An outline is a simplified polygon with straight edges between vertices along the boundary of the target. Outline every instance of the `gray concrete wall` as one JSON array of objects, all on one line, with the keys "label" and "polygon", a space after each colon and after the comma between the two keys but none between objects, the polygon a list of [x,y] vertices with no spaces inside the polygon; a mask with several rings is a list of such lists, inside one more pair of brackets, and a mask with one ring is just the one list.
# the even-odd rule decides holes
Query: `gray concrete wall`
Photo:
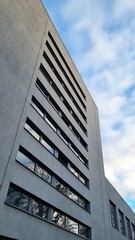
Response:
[{"label": "gray concrete wall", "polygon": [[45,33],[45,27],[48,19],[47,15],[44,14],[44,10],[40,1],[30,1],[2,0],[0,3],[0,84],[0,133],[0,147],[1,151],[0,168],[0,184],[2,184],[3,179],[5,172],[10,156],[14,143],[22,112],[24,107],[32,77],[35,67],[42,40]]},{"label": "gray concrete wall", "polygon": [[[108,219],[108,226],[107,226],[109,230],[110,234],[110,238],[113,240],[120,240],[127,239],[127,230],[125,218],[127,217],[130,221],[130,226],[133,223],[135,226],[135,215],[134,213],[124,200],[116,190],[106,178],[106,184],[107,198],[108,209],[107,213]],[[117,222],[118,226],[117,229],[113,227],[111,222],[110,211],[109,200],[110,200],[115,204],[116,208],[116,212]],[[126,233],[125,236],[121,233],[120,226],[120,224],[118,210],[119,210],[124,214],[125,230]]]}]

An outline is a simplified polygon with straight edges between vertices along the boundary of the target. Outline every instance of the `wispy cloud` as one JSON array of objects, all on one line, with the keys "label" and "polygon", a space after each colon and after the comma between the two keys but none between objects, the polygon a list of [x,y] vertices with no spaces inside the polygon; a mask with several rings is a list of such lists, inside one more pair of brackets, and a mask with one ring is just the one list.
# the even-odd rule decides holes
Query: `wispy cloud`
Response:
[{"label": "wispy cloud", "polygon": [[106,176],[127,201],[135,198],[135,187],[134,183],[135,169],[135,136],[134,132],[135,126],[135,69],[135,35],[134,31],[135,27],[135,0],[85,0],[81,1],[75,0],[66,0],[61,2],[56,11],[57,19],[61,20],[63,24],[62,28],[59,28],[60,33],[74,61],[99,109],[101,132]]}]

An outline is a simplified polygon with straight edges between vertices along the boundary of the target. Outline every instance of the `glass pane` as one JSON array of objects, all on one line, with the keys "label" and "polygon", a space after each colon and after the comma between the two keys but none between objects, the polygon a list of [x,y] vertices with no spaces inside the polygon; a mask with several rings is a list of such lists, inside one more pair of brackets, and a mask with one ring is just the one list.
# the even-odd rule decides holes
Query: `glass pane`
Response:
[{"label": "glass pane", "polygon": [[66,195],[67,191],[67,190],[66,186],[65,186],[57,180],[56,181],[56,189],[60,191],[61,192]]},{"label": "glass pane", "polygon": [[79,201],[79,205],[85,209],[86,209],[86,203],[84,199],[80,197]]},{"label": "glass pane", "polygon": [[61,227],[65,227],[65,225],[66,217],[60,213],[54,210],[53,213],[53,222]]},{"label": "glass pane", "polygon": [[127,235],[129,239],[132,239],[131,233],[131,229],[130,222],[128,218],[126,218],[127,228]]},{"label": "glass pane", "polygon": [[77,171],[74,171],[76,170],[72,167],[71,166],[71,165],[68,167],[71,172],[76,176],[78,177],[78,175]]},{"label": "glass pane", "polygon": [[88,237],[88,234],[87,227],[81,224],[79,224],[79,234],[85,237]]},{"label": "glass pane", "polygon": [[25,166],[31,170],[34,171],[35,163],[22,153],[19,151],[17,154],[17,155],[16,159]]},{"label": "glass pane", "polygon": [[71,149],[75,154],[78,158],[78,154],[72,145],[69,145]]},{"label": "glass pane", "polygon": [[69,191],[69,198],[76,202],[77,204],[78,202],[78,196],[75,194],[70,190]]},{"label": "glass pane", "polygon": [[49,183],[51,183],[51,175],[46,171],[44,169],[37,165],[36,167],[36,171],[37,175],[38,175],[42,178]]},{"label": "glass pane", "polygon": [[25,129],[34,137],[39,141],[40,136],[39,135],[36,131],[31,128],[26,122],[25,125]]},{"label": "glass pane", "polygon": [[79,158],[84,165],[85,163],[85,162],[81,156],[79,156]]},{"label": "glass pane", "polygon": [[68,145],[68,139],[67,141],[66,136],[63,135],[62,132],[59,131],[58,134],[63,141]]},{"label": "glass pane", "polygon": [[80,181],[84,184],[86,184],[86,180],[80,175],[79,176]]},{"label": "glass pane", "polygon": [[44,205],[43,204],[42,217],[45,219],[49,218],[48,217],[48,208],[49,210],[48,206]]},{"label": "glass pane", "polygon": [[52,128],[55,132],[56,130],[56,128],[52,122],[46,117],[45,120]]},{"label": "glass pane", "polygon": [[43,146],[47,149],[49,149],[47,150],[53,154],[54,154],[54,149],[43,139],[41,139],[41,142]]},{"label": "glass pane", "polygon": [[68,223],[67,221],[68,225],[68,230],[70,230],[70,231],[75,233],[78,234],[78,223],[77,223],[74,221],[68,218]]},{"label": "glass pane", "polygon": [[125,234],[125,228],[124,221],[124,217],[123,213],[119,210],[119,215],[120,229],[122,234]]},{"label": "glass pane", "polygon": [[110,208],[111,218],[112,226],[116,228],[117,226],[116,213],[116,207],[111,201],[110,204]]},{"label": "glass pane", "polygon": [[44,117],[44,114],[36,104],[32,101],[31,104],[38,113],[43,117]]},{"label": "glass pane", "polygon": [[10,187],[8,193],[6,200],[8,203],[18,207],[22,209],[27,210],[29,202],[29,197],[26,195],[22,193],[18,190],[13,189],[15,188]]},{"label": "glass pane", "polygon": [[34,214],[42,217],[42,204],[36,200],[35,199],[31,199],[31,201],[30,212]]}]

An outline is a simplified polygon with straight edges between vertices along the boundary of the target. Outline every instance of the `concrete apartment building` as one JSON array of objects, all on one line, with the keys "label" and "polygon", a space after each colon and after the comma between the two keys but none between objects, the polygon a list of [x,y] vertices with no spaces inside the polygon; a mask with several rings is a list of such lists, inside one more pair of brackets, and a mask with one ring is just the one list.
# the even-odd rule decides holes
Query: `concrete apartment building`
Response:
[{"label": "concrete apartment building", "polygon": [[84,239],[97,240],[135,240],[135,215],[129,207],[105,177],[104,172],[99,125],[98,112],[97,108],[56,30],[40,0],[0,0],[0,7],[0,128],[0,240],[8,239],[25,240],[31,240],[35,239],[42,240],[80,240]]}]

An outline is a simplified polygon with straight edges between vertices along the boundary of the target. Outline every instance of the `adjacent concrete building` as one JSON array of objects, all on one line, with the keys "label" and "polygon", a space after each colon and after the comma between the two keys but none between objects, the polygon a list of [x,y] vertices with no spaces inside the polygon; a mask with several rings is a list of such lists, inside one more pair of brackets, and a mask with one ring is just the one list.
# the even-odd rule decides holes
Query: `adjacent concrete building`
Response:
[{"label": "adjacent concrete building", "polygon": [[37,240],[80,240],[84,239],[99,240],[122,240],[130,239],[135,240],[135,215],[105,177],[104,173],[98,115],[98,110],[91,96],[81,78],[64,45],[40,0],[0,0],[0,7],[0,128],[0,239]]}]

